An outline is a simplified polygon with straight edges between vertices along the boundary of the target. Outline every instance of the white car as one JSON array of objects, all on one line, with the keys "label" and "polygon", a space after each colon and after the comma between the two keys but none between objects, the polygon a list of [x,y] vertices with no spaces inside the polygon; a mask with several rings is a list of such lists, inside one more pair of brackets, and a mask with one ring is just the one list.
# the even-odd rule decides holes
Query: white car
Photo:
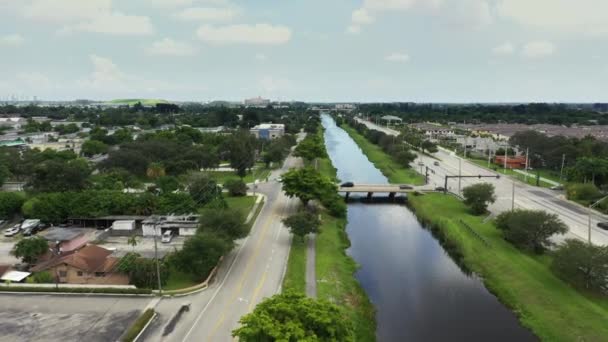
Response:
[{"label": "white car", "polygon": [[162,234],[161,241],[163,243],[170,243],[173,237],[173,233],[171,230],[167,230]]},{"label": "white car", "polygon": [[10,237],[14,236],[20,232],[20,225],[18,224],[11,227],[9,228],[4,231],[4,236],[9,237]]}]

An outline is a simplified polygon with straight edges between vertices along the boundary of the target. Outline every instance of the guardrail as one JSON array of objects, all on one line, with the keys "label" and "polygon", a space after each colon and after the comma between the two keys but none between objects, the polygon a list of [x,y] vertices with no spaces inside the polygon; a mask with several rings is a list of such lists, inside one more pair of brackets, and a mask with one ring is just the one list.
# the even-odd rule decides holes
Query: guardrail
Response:
[{"label": "guardrail", "polygon": [[461,219],[459,221],[461,225],[462,225],[470,232],[481,241],[487,247],[491,248],[491,247],[490,243],[486,240],[469,225]]}]

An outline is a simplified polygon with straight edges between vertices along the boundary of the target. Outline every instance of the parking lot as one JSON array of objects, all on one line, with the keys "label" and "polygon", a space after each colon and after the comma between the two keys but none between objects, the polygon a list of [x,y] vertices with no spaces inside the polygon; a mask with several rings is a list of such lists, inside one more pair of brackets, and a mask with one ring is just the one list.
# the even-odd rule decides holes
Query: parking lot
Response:
[{"label": "parking lot", "polygon": [[0,294],[0,341],[85,341],[89,342],[104,341],[117,341],[122,334],[134,321],[150,301],[151,298],[120,297],[68,296],[34,295],[20,294]]}]

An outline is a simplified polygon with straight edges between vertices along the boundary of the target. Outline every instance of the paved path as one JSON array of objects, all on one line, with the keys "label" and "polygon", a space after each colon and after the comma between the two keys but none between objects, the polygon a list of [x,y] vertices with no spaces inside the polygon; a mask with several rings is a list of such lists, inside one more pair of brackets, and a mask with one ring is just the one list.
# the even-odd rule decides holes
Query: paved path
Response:
[{"label": "paved path", "polygon": [[306,260],[306,295],[313,298],[317,298],[316,273],[316,248],[315,250],[316,234],[309,234],[307,239]]}]

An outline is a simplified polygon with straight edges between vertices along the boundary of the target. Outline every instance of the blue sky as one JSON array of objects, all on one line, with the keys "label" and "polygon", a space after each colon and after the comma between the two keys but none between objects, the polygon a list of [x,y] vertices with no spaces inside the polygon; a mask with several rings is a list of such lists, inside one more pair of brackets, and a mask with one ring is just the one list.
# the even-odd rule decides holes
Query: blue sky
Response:
[{"label": "blue sky", "polygon": [[12,94],[43,99],[70,99],[156,98],[203,101],[218,99],[238,100],[259,95],[281,100],[334,101],[498,102],[511,101],[608,102],[608,0],[258,0],[254,1],[220,0],[0,0],[0,100]]}]

